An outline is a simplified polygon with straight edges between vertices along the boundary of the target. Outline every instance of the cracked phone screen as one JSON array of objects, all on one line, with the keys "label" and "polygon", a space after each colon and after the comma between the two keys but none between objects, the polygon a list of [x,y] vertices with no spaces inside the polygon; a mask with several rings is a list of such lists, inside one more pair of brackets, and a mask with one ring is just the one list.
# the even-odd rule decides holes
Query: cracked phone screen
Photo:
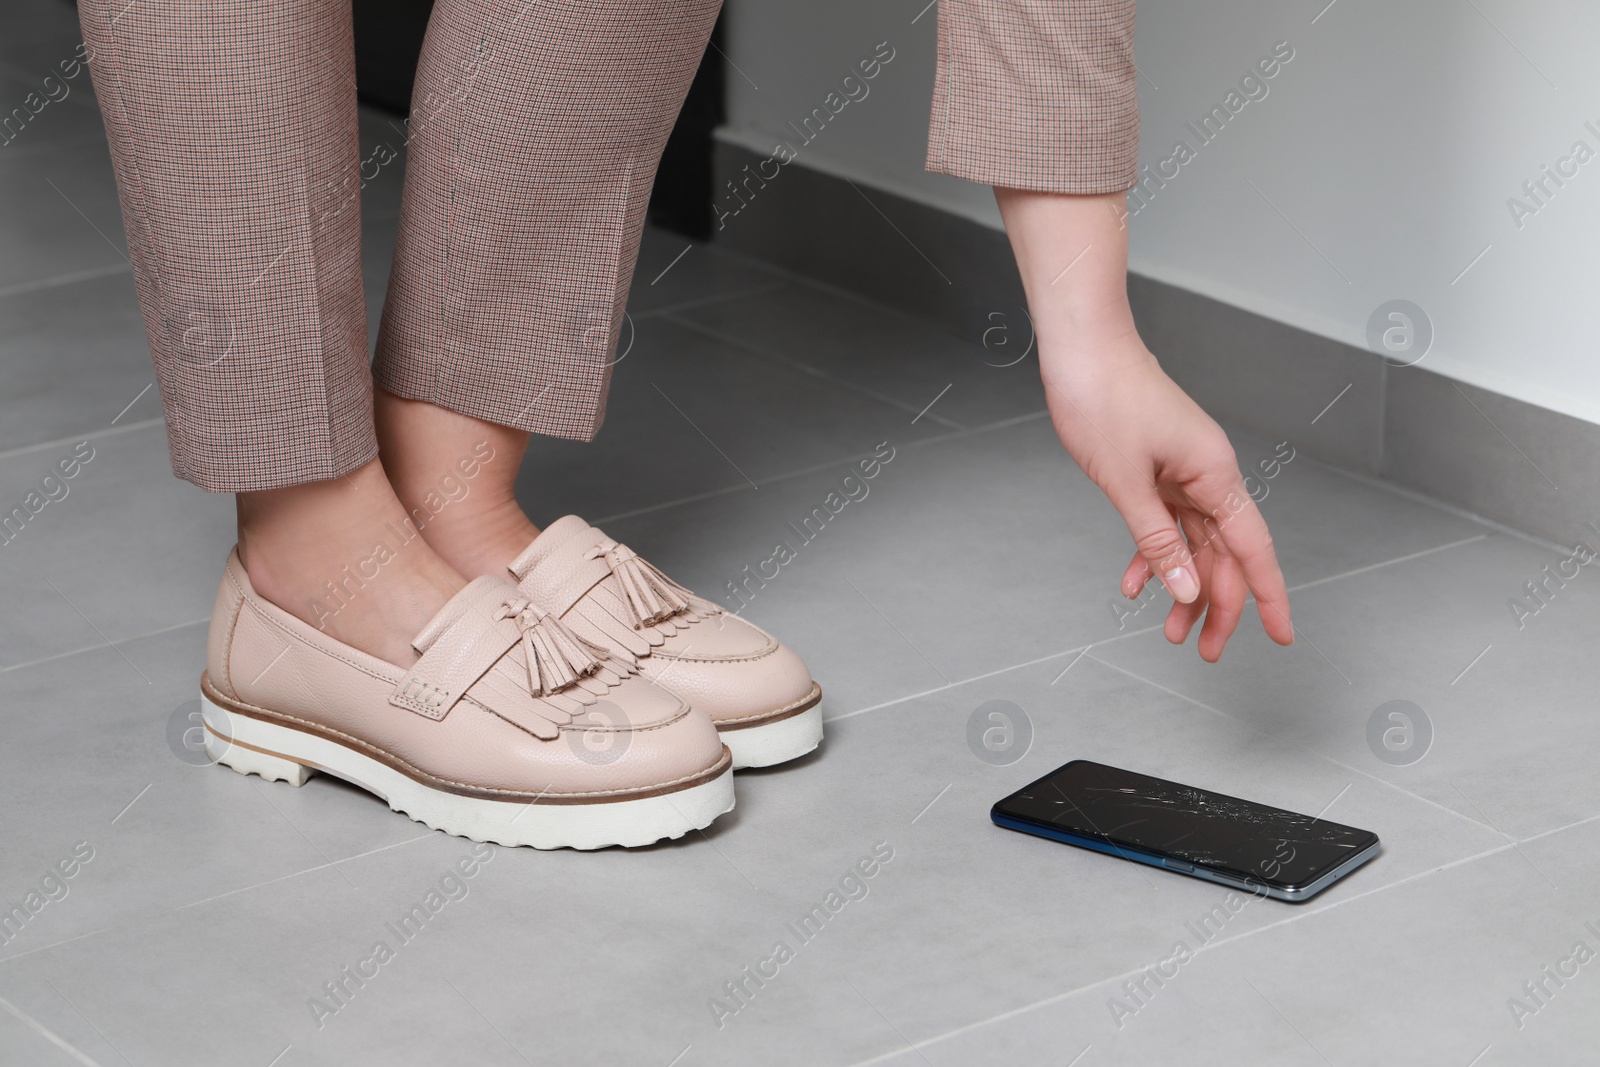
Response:
[{"label": "cracked phone screen", "polygon": [[1304,885],[1376,841],[1371,832],[1197,788],[1087,761],[1074,761],[1002,801],[1000,811],[1029,821],[1054,826],[1116,845],[1149,852],[1271,884]]}]

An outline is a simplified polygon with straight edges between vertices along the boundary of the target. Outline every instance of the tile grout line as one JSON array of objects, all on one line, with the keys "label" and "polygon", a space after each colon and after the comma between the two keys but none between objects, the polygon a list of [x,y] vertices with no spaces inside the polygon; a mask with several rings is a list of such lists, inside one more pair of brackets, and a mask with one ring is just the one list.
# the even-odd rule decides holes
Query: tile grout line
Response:
[{"label": "tile grout line", "polygon": [[1406,796],[1447,813],[1499,836],[1504,836],[1490,826],[1437,802],[1410,791],[1311,748],[1248,722],[1236,716],[1117,665],[1088,654],[1088,658],[1105,666],[1267,737],[1389,788]]},{"label": "tile grout line", "polygon": [[[1600,814],[1595,814],[1562,826],[1540,832],[1524,838],[1511,839],[1514,844],[1524,844],[1583,825],[1600,820]],[[1509,837],[1509,835],[1502,834],[1502,836]]]},{"label": "tile grout line", "polygon": [[[29,661],[0,667],[0,674],[106,648],[110,648],[208,622],[209,616],[106,642],[94,644]],[[1007,428],[1044,417],[1049,413],[1043,411],[1012,417],[982,426],[932,436],[908,443],[900,447],[910,448],[949,441]],[[746,486],[731,486],[601,518],[596,523],[608,523],[742,491]],[[83,436],[42,443],[0,454],[2,460],[21,454],[147,427],[165,422],[158,417]],[[865,452],[778,474],[765,480],[760,484],[774,484],[821,471],[871,455]]]},{"label": "tile grout line", "polygon": [[1089,648],[1152,632],[1163,627],[1165,623],[1158,623],[1150,626],[1086,644],[1051,653],[1022,663],[1000,668],[944,685],[899,697],[874,705],[839,714],[825,719],[824,723],[831,723],[966,685],[974,682],[1057,659],[1074,653],[1085,654]]},{"label": "tile grout line", "polygon": [[753,255],[708,241],[706,248],[715,255],[737,265],[758,268],[775,275],[794,286],[811,290],[899,320],[918,322],[943,336],[971,344],[970,340],[951,327],[850,289],[834,285],[819,278]]},{"label": "tile grout line", "polygon": [[[1049,654],[1035,659],[990,671],[941,686],[899,697],[874,705],[839,714],[825,719],[825,723],[842,720],[1002,674],[1032,666],[1075,653],[1085,654],[1092,648],[1162,629],[1162,622]],[[1418,552],[1354,569],[1288,588],[1293,592],[1420,558],[1433,553],[1475,542],[1489,536],[1485,534],[1461,541],[1448,543]],[[1098,658],[1090,656],[1096,661],[1111,666]]]},{"label": "tile grout line", "polygon": [[[1042,410],[1000,420],[996,422],[916,439],[896,446],[906,450],[965,438],[988,432],[1001,430],[1047,417],[1049,412]],[[747,486],[731,485],[599,518],[593,521],[599,525],[631,518],[701,501],[742,492]],[[870,452],[860,452],[763,478],[757,481],[757,485],[772,485],[826,470],[874,455]]]},{"label": "tile grout line", "polygon": [[37,1036],[62,1050],[78,1062],[89,1067],[100,1067],[99,1063],[62,1037],[51,1030],[4,998],[0,996],[0,1006],[34,1032]]},{"label": "tile grout line", "polygon": [[689,299],[632,314],[632,318],[637,321],[668,317],[680,312],[780,291],[790,287],[785,282],[771,282],[751,288],[730,293]]},{"label": "tile grout line", "polygon": [[[1161,629],[1164,624],[1158,624],[1075,646],[1031,660],[985,672],[945,685],[909,694],[880,703],[827,718],[824,722],[833,722],[878,710],[1075,653],[1085,653],[1091,648]],[[0,667],[0,674],[172,632],[210,621],[208,616],[103,643],[99,643],[16,664]],[[1489,536],[1483,534],[1288,588],[1293,592],[1364,573],[1477,541]],[[743,491],[744,486],[733,486],[602,518],[597,523],[608,523],[707,499]],[[904,447],[952,440],[1003,428],[1039,418],[1048,413],[1041,412],[1010,418],[996,423],[913,442]],[[770,484],[817,472],[869,454],[861,454],[785,473],[766,480]],[[163,421],[155,419],[123,427],[129,429]],[[37,450],[60,442],[49,442],[22,451]],[[0,453],[1,460],[14,453]]]},{"label": "tile grout line", "polygon": [[131,266],[124,261],[111,266],[81,270],[2,288],[0,288],[0,300],[45,290],[127,273],[131,273]]},{"label": "tile grout line", "polygon": [[48,663],[85,653],[110,648],[206,623],[210,620],[209,616],[176,624],[139,634],[87,646],[20,663],[0,667],[0,674]]},{"label": "tile grout line", "polygon": [[195,907],[329,868],[436,836],[438,832],[431,831],[401,841],[276,877],[256,884],[227,891],[148,915],[134,916],[114,924],[12,955],[0,958],[0,967],[11,961],[145,922],[156,920]]},{"label": "tile grout line", "polygon": [[1477,542],[1488,538],[1490,534],[1485,533],[1426,549],[1403,556],[1354,569],[1340,574],[1314,580],[1288,588],[1288,592],[1296,592],[1362,574],[1393,565],[1417,559],[1439,552]]},{"label": "tile grout line", "polygon": [[10,160],[25,160],[31,157],[46,156],[59,152],[66,152],[87,147],[105,146],[106,140],[104,133],[96,133],[70,137],[55,141],[26,145],[15,148],[7,147],[5,154],[0,157],[0,167]]},{"label": "tile grout line", "polygon": [[[768,360],[866,397],[913,414],[917,413],[913,406],[850,381],[845,380],[814,366],[756,345],[687,319],[682,319],[671,313],[665,313],[660,317],[677,325],[727,345]],[[966,429],[962,424],[936,414],[929,414],[929,419],[952,429]]]},{"label": "tile grout line", "polygon": [[[1507,844],[1416,873],[1405,878],[1324,905],[1309,911],[1301,911],[1260,927],[1228,937],[1207,942],[1194,952],[1195,956],[1211,949],[1238,942],[1262,932],[1309,919],[1362,899],[1508,851],[1515,846]],[[956,1036],[1063,1001],[1101,986],[1144,973],[1152,965],[1146,964],[1006,1011],[982,1020],[975,1021],[915,1043],[910,1050],[901,1048],[855,1063],[850,1067],[868,1067],[903,1055],[908,1051],[919,1051]]]},{"label": "tile grout line", "polygon": [[0,452],[0,462],[20,456],[36,452],[65,447],[87,440],[95,440],[148,428],[164,424],[164,417],[158,416],[130,423],[19,447]]},{"label": "tile grout line", "polygon": [[1345,479],[1415,503],[1535,545],[1542,549],[1569,552],[1570,548],[1534,534],[1424,493],[1383,477],[1368,474],[1308,455],[1307,461],[1318,468]]}]

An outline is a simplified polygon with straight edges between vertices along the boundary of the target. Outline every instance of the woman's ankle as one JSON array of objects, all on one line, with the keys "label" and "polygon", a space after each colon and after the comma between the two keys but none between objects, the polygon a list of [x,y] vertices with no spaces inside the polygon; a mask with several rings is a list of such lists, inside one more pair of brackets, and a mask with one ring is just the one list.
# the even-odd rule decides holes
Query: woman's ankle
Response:
[{"label": "woman's ankle", "polygon": [[282,489],[238,494],[239,550],[244,567],[258,593],[269,602],[334,638],[391,663],[407,665],[416,658],[409,640],[465,582],[408,524],[406,514],[376,460],[341,478]]},{"label": "woman's ankle", "polygon": [[511,499],[493,504],[481,503],[476,507],[459,509],[452,513],[448,508],[431,519],[422,531],[430,546],[455,569],[470,579],[484,575],[492,575],[510,579],[510,563],[527,548],[540,531],[527,517],[515,500]]},{"label": "woman's ankle", "polygon": [[404,510],[435,552],[467,579],[489,574],[505,577],[508,564],[540,533],[515,500],[514,485],[530,433],[470,417],[424,402],[401,398],[379,389],[375,398],[376,422],[384,468]]}]

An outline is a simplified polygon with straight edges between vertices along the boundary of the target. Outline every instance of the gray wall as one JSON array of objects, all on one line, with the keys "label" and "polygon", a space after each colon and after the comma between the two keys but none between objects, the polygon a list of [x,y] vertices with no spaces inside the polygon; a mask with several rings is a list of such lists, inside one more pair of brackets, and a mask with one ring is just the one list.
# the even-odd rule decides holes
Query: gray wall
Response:
[{"label": "gray wall", "polygon": [[[1136,58],[1141,71],[1142,163],[1154,169],[1184,140],[1194,152],[1133,216],[1131,265],[1137,271],[1335,340],[1362,346],[1373,310],[1393,298],[1412,300],[1431,318],[1436,338],[1422,366],[1449,377],[1600,424],[1600,364],[1593,317],[1600,277],[1600,76],[1592,48],[1600,39],[1600,5],[1546,0],[1418,0],[1400,5],[1358,0],[1295,2],[1142,0]],[[998,226],[989,190],[922,172],[937,11],[922,0],[817,0],[805,5],[729,0],[730,118],[720,137],[765,156],[779,139],[798,147],[798,164]],[[808,145],[792,129],[882,40],[896,50],[864,99],[851,103]],[[1198,122],[1281,40],[1295,55],[1205,144],[1186,123]],[[1581,140],[1595,156],[1557,187],[1540,168],[1556,168]],[[1521,185],[1543,178],[1547,193],[1532,201]],[[1515,196],[1534,209],[1515,221],[1508,201]]]}]

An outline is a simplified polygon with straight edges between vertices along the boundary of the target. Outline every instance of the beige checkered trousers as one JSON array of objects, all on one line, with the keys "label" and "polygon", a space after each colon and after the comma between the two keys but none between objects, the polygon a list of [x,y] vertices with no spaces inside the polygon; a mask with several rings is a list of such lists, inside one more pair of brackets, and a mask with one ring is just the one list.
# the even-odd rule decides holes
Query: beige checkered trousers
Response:
[{"label": "beige checkered trousers", "polygon": [[[350,4],[340,0],[83,0],[79,8],[117,177],[141,309],[158,376],[175,473],[211,491],[259,490],[337,477],[376,457],[372,385],[476,417],[545,434],[587,440],[598,430],[647,205],[660,154],[704,49],[721,0],[437,0],[422,52],[408,130],[408,157],[398,241],[374,360],[369,364],[360,252],[360,161]],[[1076,194],[1127,189],[1134,181],[1137,131],[1130,0],[939,0],[939,54],[927,167],[980,182]]]},{"label": "beige checkered trousers", "polygon": [[938,60],[931,114],[927,169],[985,184],[1057,193],[1096,194],[1124,191],[1137,181],[1138,118],[1133,57],[1134,0],[939,0]]}]

